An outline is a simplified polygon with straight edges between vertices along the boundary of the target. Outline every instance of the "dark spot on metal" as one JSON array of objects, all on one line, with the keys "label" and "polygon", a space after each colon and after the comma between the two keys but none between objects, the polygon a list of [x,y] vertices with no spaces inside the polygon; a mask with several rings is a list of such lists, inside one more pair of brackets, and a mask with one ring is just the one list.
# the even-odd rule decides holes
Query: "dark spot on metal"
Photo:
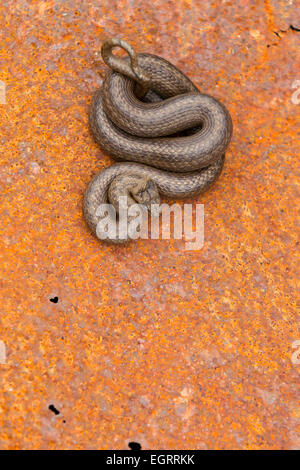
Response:
[{"label": "dark spot on metal", "polygon": [[59,409],[58,411],[57,408],[52,404],[50,405],[48,406],[50,407],[48,407],[50,411],[52,411],[55,415],[59,415],[60,413]]},{"label": "dark spot on metal", "polygon": [[130,442],[129,441],[128,446],[130,449],[135,451],[140,450],[142,449],[141,444],[137,442],[132,442],[134,441]]}]

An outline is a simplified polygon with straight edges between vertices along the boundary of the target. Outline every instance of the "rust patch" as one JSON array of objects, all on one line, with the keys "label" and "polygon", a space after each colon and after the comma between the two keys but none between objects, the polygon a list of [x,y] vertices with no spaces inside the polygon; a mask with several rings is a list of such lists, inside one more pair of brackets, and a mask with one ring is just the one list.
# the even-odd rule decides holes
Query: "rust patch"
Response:
[{"label": "rust patch", "polygon": [[[293,342],[300,339],[297,320],[298,244],[295,219],[298,191],[296,172],[299,141],[297,126],[300,105],[292,101],[294,80],[300,80],[298,19],[295,3],[272,0],[268,2],[198,2],[194,0],[142,2],[132,1],[4,1],[0,7],[1,26],[0,79],[5,86],[6,100],[1,105],[0,139],[1,229],[1,293],[0,340],[5,344],[6,361],[0,365],[0,448],[5,449],[127,449],[130,442],[152,449],[299,449],[299,407],[296,399],[300,365],[292,363]],[[105,38],[122,36],[138,50],[160,54],[180,67],[203,91],[219,98],[230,110],[234,123],[234,134],[223,173],[217,184],[197,201],[205,204],[205,244],[201,251],[186,252],[182,240],[139,241],[126,247],[111,247],[100,243],[89,234],[81,215],[82,194],[92,175],[111,162],[97,147],[88,131],[87,114],[92,92],[101,85],[105,66],[95,59]]]}]

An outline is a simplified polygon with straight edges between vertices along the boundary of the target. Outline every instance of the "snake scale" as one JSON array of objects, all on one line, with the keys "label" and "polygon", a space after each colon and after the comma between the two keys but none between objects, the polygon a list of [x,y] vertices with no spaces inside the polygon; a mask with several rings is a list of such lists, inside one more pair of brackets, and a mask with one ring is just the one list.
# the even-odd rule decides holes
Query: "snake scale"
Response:
[{"label": "snake scale", "polygon": [[[160,203],[160,195],[172,198],[183,198],[193,196],[203,192],[209,188],[221,173],[227,148],[232,134],[232,121],[229,113],[224,105],[210,95],[200,93],[196,87],[180,70],[163,58],[147,53],[136,53],[128,43],[119,39],[110,39],[103,44],[101,51],[103,60],[111,69],[106,75],[101,89],[96,92],[91,103],[89,119],[91,130],[96,141],[102,150],[114,159],[123,162],[114,164],[97,174],[90,182],[85,192],[83,202],[83,214],[88,225],[94,234],[101,239],[106,237],[96,229],[101,216],[97,210],[100,204],[110,203],[116,206],[120,195],[127,195],[128,205],[140,203],[150,209],[152,204]],[[118,57],[111,51],[116,47],[120,47],[128,53],[127,57]],[[116,235],[107,240],[116,243],[129,241]]]}]

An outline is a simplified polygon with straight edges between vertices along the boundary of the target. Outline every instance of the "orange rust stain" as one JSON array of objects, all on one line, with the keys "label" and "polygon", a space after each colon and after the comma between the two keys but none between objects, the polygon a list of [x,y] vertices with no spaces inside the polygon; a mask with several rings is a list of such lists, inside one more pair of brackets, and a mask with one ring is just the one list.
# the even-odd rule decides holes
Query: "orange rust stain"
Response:
[{"label": "orange rust stain", "polygon": [[[298,198],[296,172],[299,141],[296,134],[300,107],[292,102],[292,84],[299,70],[298,33],[289,29],[291,22],[299,28],[294,7],[279,0],[264,2],[199,2],[195,0],[146,2],[107,0],[102,2],[73,0],[54,1],[12,2],[0,6],[2,37],[0,78],[6,86],[6,104],[1,104],[0,138],[1,232],[1,292],[0,339],[6,346],[7,364],[0,364],[0,449],[128,449],[128,441],[140,442],[143,449],[284,449],[299,448],[299,407],[297,401],[299,366],[292,363],[293,342],[300,338],[297,320],[298,245],[295,209]],[[219,98],[231,111],[235,129],[223,174],[212,189],[194,201],[205,204],[205,242],[202,250],[186,252],[184,240],[142,240],[125,247],[112,247],[97,242],[88,231],[81,215],[82,194],[92,175],[109,165],[111,160],[98,149],[89,132],[87,115],[92,94],[100,86],[107,67],[98,59],[101,43],[108,37],[124,37],[139,51],[157,53],[179,66],[203,91]],[[51,404],[60,411],[57,416],[48,408]],[[279,39],[272,31],[286,30]]]}]

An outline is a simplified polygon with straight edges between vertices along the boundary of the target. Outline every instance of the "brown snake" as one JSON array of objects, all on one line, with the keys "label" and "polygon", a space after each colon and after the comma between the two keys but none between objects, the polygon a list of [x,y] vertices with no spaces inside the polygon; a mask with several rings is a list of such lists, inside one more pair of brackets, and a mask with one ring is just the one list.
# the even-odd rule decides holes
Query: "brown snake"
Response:
[{"label": "brown snake", "polygon": [[[229,112],[217,99],[205,94],[201,94],[194,84],[178,69],[163,58],[150,54],[136,54],[132,47],[123,40],[111,39],[103,44],[101,52],[103,60],[111,69],[105,77],[102,88],[95,93],[90,110],[90,126],[95,139],[103,151],[116,160],[125,160],[125,162],[112,165],[99,173],[91,180],[85,192],[83,203],[83,211],[86,222],[94,234],[101,239],[106,237],[97,229],[97,225],[103,214],[96,211],[101,203],[117,204],[120,195],[127,195],[128,205],[142,203],[150,210],[152,204],[160,202],[159,195],[175,198],[189,197],[203,192],[209,188],[221,173],[224,161],[224,154],[232,136],[232,122]],[[128,52],[129,57],[123,58],[115,56],[112,52],[113,47],[120,47]],[[107,241],[120,243],[128,240],[115,235]]]}]

